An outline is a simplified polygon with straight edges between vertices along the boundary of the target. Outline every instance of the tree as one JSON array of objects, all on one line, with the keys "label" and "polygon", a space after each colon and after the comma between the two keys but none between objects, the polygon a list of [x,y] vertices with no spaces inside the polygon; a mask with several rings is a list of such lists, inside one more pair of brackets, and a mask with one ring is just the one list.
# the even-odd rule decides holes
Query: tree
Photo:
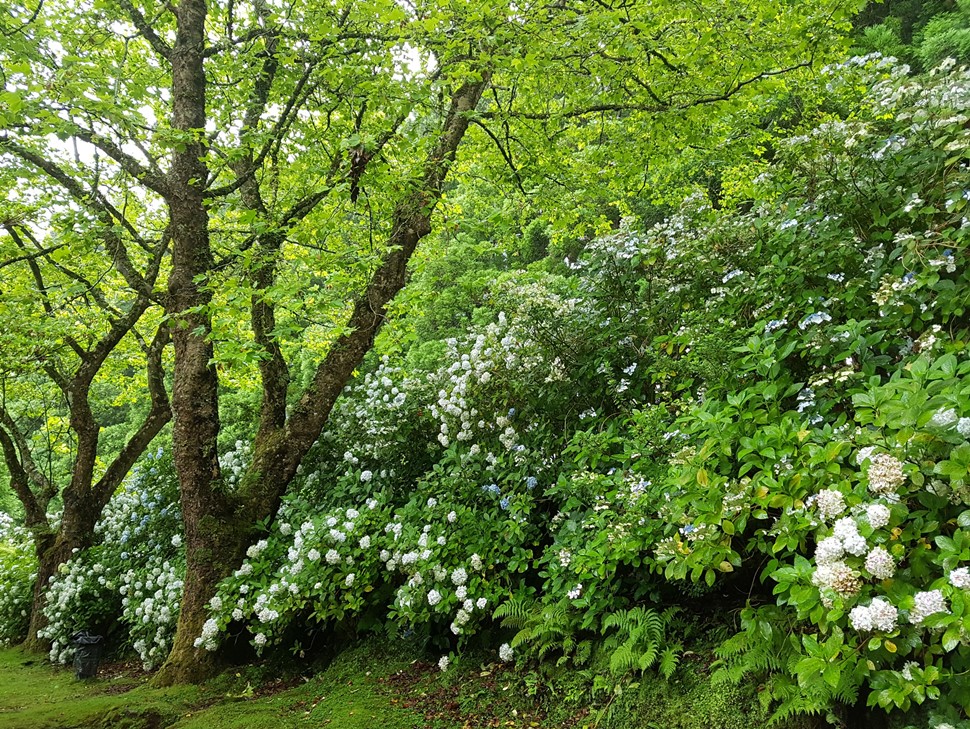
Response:
[{"label": "tree", "polygon": [[[99,150],[139,193],[146,219],[164,208],[172,249],[165,304],[174,343],[173,440],[186,531],[187,577],[175,647],[157,679],[160,683],[196,679],[213,664],[195,648],[215,585],[237,565],[261,524],[272,518],[301,460],[323,429],[334,403],[375,339],[390,301],[404,285],[409,261],[420,240],[431,233],[434,208],[447,193],[446,176],[466,167],[459,154],[473,123],[477,154],[496,154],[521,184],[524,171],[541,180],[551,167],[601,166],[602,152],[623,134],[630,148],[658,115],[672,115],[682,123],[702,117],[702,108],[743,96],[758,83],[812,63],[832,41],[855,0],[829,0],[808,8],[785,2],[674,4],[625,1],[565,3],[424,2],[310,3],[266,0],[220,5],[193,0],[162,6],[129,0],[74,9],[68,22],[50,0],[40,12],[15,8],[17,44],[29,47],[31,61],[6,79],[6,92],[27,122],[7,121],[6,144],[27,137],[40,146],[51,131]],[[238,484],[228,483],[219,470],[220,394],[228,388],[256,386],[261,396],[250,466]],[[623,178],[636,177],[637,158],[622,165]]]},{"label": "tree", "polygon": [[[117,229],[122,214],[86,190],[50,158],[44,159],[8,139],[0,142],[0,148],[66,185],[78,206],[49,216],[38,210],[5,211],[0,242],[6,303],[0,311],[3,332],[0,336],[3,368],[0,372],[0,442],[11,488],[22,505],[26,523],[33,537],[38,564],[27,642],[33,648],[44,645],[37,632],[47,624],[42,608],[49,579],[78,550],[90,545],[100,513],[139,456],[171,418],[162,361],[169,330],[154,317],[154,334],[142,335],[138,326],[152,304],[165,246],[164,239],[150,241],[138,236],[143,261],[133,261]],[[101,436],[102,424],[112,409],[97,401],[108,378],[117,385],[146,393],[151,406],[133,414],[135,422],[125,437],[106,448]],[[67,222],[60,216],[72,217],[73,231],[39,240],[29,217],[42,227],[54,231]],[[143,379],[116,370],[129,367],[140,358],[146,371]],[[73,262],[78,259],[107,270],[97,279]],[[61,468],[55,467],[55,441],[67,453]],[[59,513],[50,513],[59,504]]]}]

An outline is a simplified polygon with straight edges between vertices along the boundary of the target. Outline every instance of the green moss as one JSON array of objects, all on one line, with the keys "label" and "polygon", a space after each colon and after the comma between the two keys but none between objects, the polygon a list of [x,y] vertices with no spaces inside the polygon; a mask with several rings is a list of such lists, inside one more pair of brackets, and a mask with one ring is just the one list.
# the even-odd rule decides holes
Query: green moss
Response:
[{"label": "green moss", "polygon": [[100,679],[78,682],[68,670],[51,667],[39,659],[14,649],[0,651],[0,729],[161,729],[169,727],[181,729],[286,729],[311,726],[338,726],[344,729],[372,727],[379,721],[383,729],[415,729],[424,725],[421,715],[400,706],[379,687],[378,677],[407,664],[400,658],[392,658],[365,644],[340,654],[333,663],[311,679],[276,694],[261,696],[257,687],[280,675],[266,664],[227,673],[201,687],[187,686],[155,689],[131,679]]},{"label": "green moss", "polygon": [[[755,688],[747,685],[737,686],[721,682],[712,683],[709,676],[700,669],[688,666],[680,670],[669,682],[655,676],[645,675],[639,685],[632,687],[614,699],[606,709],[600,726],[604,729],[747,729],[767,725],[770,714],[761,708]],[[808,729],[816,724],[808,717],[772,725],[778,729]]]},{"label": "green moss", "polygon": [[[362,642],[343,651],[308,679],[292,673],[292,665],[259,664],[229,671],[201,687],[186,686],[155,690],[142,680],[102,678],[79,683],[68,670],[54,668],[18,650],[0,650],[0,729],[291,729],[326,726],[344,729],[402,729],[500,726],[553,728],[565,725],[603,729],[747,729],[767,724],[754,687],[713,684],[700,666],[684,666],[671,682],[648,676],[609,701],[602,700],[589,712],[590,673],[564,669],[548,673],[516,671],[469,655],[445,674],[427,668],[411,670],[404,684],[380,683],[383,678],[408,669],[414,656]],[[778,729],[808,729],[811,721],[780,723]],[[404,705],[414,700],[429,717]],[[275,685],[289,687],[272,694],[268,689]]]}]

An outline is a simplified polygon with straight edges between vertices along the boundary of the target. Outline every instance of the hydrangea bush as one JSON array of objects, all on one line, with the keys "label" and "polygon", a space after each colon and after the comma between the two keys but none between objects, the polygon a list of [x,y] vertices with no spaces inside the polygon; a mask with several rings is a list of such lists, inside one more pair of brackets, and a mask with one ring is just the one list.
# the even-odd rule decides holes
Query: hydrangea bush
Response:
[{"label": "hydrangea bush", "polygon": [[18,526],[10,515],[0,512],[0,645],[7,645],[18,642],[26,637],[32,596],[32,589],[36,574],[37,563],[32,541],[28,532],[24,527]]},{"label": "hydrangea bush", "polygon": [[97,544],[79,553],[62,567],[49,586],[45,613],[49,622],[41,635],[52,643],[50,657],[53,662],[66,663],[73,659],[72,635],[81,630],[104,633],[129,641],[147,668],[160,664],[168,654],[178,615],[184,569],[177,481],[170,455],[160,449],[142,460],[109,503],[95,528]]},{"label": "hydrangea bush", "polygon": [[727,323],[742,337],[728,381],[707,379],[702,395],[673,425],[684,447],[674,456],[669,501],[661,510],[672,525],[653,551],[657,567],[668,580],[729,581],[736,570],[773,588],[770,604],[750,605],[741,612],[744,631],[723,646],[724,677],[735,679],[752,672],[769,677],[765,696],[779,701],[778,714],[827,711],[837,701],[904,710],[929,701],[939,713],[937,720],[956,727],[970,709],[965,573],[970,559],[966,486],[970,406],[964,346],[968,335],[966,258],[970,196],[966,112],[970,104],[970,74],[946,66],[919,80],[886,59],[861,59],[828,71],[834,95],[863,80],[870,92],[851,118],[830,119],[804,134],[788,139],[780,151],[783,164],[757,181],[757,199],[770,201],[743,215],[721,216],[700,234],[678,236],[668,255],[693,255],[697,241],[716,243],[729,271],[671,341],[686,349],[698,328]]},{"label": "hydrangea bush", "polygon": [[[677,214],[643,232],[633,222],[589,244],[561,276],[531,272],[505,276],[491,293],[491,322],[437,348],[445,364],[429,369],[384,360],[349,391],[283,520],[220,591],[200,644],[210,648],[241,629],[259,647],[280,640],[295,619],[376,621],[397,630],[418,630],[449,651],[489,624],[489,610],[520,631],[500,649],[503,661],[522,651],[586,661],[611,645],[610,665],[647,667],[657,660],[670,614],[646,609],[736,585],[752,598],[740,614],[742,630],[720,648],[723,679],[759,674],[778,717],[859,702],[901,711],[929,701],[935,726],[960,726],[969,708],[967,594],[970,583],[970,514],[966,480],[970,457],[969,364],[961,358],[968,327],[965,261],[970,180],[967,164],[970,75],[947,66],[918,79],[890,60],[871,56],[826,69],[824,97],[803,129],[778,142],[773,163],[755,166],[746,186],[752,202],[734,210],[714,210],[703,195],[690,196]],[[667,643],[663,671],[675,664],[677,644]]]}]

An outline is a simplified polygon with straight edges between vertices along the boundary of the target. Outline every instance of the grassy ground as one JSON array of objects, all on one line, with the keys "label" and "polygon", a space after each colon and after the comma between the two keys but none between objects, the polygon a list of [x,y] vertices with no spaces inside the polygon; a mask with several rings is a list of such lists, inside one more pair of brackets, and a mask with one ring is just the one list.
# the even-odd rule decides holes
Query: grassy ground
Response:
[{"label": "grassy ground", "polygon": [[[741,729],[765,725],[765,718],[750,690],[711,687],[703,667],[669,683],[645,677],[640,684],[592,709],[588,705],[588,677],[571,670],[543,674],[470,658],[443,674],[431,663],[400,652],[392,654],[373,643],[361,643],[345,650],[325,666],[287,661],[283,666],[266,663],[231,670],[204,686],[153,689],[135,664],[108,664],[95,680],[80,682],[67,670],[53,667],[16,649],[0,650],[0,729],[300,729],[323,727],[346,729],[487,729],[493,727],[520,729]],[[794,723],[778,729],[802,729],[806,724]]]},{"label": "grassy ground", "polygon": [[280,729],[333,726],[349,729],[382,725],[383,729],[410,729],[424,726],[423,716],[384,689],[379,676],[368,672],[366,666],[379,665],[385,674],[408,667],[400,661],[380,661],[373,647],[365,646],[346,652],[319,674],[308,680],[297,675],[273,676],[274,670],[267,666],[248,667],[238,672],[231,671],[204,686],[155,689],[148,686],[146,677],[134,666],[109,666],[94,681],[77,681],[70,671],[49,666],[15,649],[0,650],[0,729],[160,729],[167,726],[182,729]]}]

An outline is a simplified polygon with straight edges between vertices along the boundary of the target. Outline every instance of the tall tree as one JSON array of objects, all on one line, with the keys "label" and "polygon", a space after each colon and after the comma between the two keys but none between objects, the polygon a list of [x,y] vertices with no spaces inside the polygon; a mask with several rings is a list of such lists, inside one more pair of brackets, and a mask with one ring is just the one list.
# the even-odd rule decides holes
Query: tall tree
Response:
[{"label": "tall tree", "polygon": [[[99,149],[138,189],[146,221],[163,208],[172,245],[166,304],[175,352],[173,439],[186,529],[187,576],[175,647],[157,679],[161,683],[196,679],[211,670],[211,659],[195,648],[216,583],[238,564],[259,523],[273,517],[298,465],[323,428],[339,394],[374,341],[390,302],[405,283],[409,258],[432,229],[432,213],[447,191],[445,179],[463,166],[458,152],[473,135],[515,175],[543,178],[551,167],[568,165],[589,144],[647,132],[658,115],[697,118],[699,109],[743,96],[765,81],[810,63],[836,36],[841,17],[858,0],[825,0],[808,7],[784,1],[671,3],[636,0],[519,3],[464,0],[307,3],[302,0],[253,0],[221,4],[190,0],[159,6],[138,0],[73,8],[69,22],[58,14],[58,0],[48,0],[39,13],[16,7],[16,44],[27,47],[29,61],[7,76],[6,91],[26,121],[6,121],[8,141],[41,145],[50,131]],[[238,483],[226,481],[217,461],[222,388],[258,386],[261,398],[249,468]],[[101,196],[112,199],[120,193],[88,178]]]}]

